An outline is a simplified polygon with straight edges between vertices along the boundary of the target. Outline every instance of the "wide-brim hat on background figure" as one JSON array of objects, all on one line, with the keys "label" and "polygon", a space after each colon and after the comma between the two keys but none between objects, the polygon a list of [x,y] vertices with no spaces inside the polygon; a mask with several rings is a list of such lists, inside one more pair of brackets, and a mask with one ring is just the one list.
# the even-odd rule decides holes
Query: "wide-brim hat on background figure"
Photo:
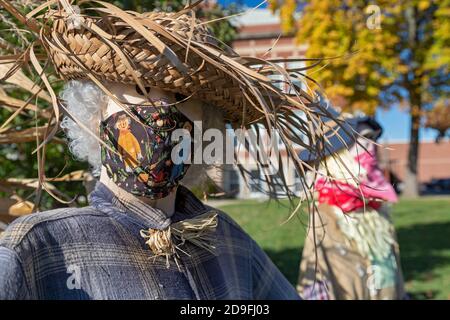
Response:
[{"label": "wide-brim hat on background figure", "polygon": [[[327,129],[324,133],[325,139],[317,143],[323,143],[323,147],[316,149],[323,151],[319,153],[312,149],[304,149],[300,152],[299,156],[301,160],[309,163],[319,161],[326,157],[336,153],[345,148],[348,149],[352,147],[357,142],[359,137],[364,137],[375,142],[382,134],[383,130],[380,124],[376,121],[374,117],[361,114],[355,115],[346,114],[342,115],[330,104],[321,100],[320,104],[333,116],[331,117],[324,115],[321,117],[323,122],[327,124]],[[344,122],[336,123],[334,119],[342,117],[346,120]]]},{"label": "wide-brim hat on background figure", "polygon": [[[284,59],[266,60],[262,58],[241,56],[215,38],[207,27],[209,22],[195,19],[195,7],[201,0],[177,12],[170,13],[160,12],[140,13],[122,10],[110,3],[99,1],[83,1],[53,0],[45,2],[26,14],[15,8],[10,1],[0,0],[0,5],[18,20],[21,25],[18,29],[24,29],[35,38],[25,50],[1,57],[0,62],[11,66],[8,72],[0,77],[5,81],[20,69],[33,70],[51,97],[53,109],[53,115],[48,124],[48,131],[39,148],[52,139],[58,130],[58,123],[64,104],[54,92],[54,73],[62,80],[81,79],[91,80],[113,99],[117,100],[104,84],[111,81],[120,83],[137,85],[141,91],[148,94],[146,87],[155,87],[191,98],[195,98],[218,108],[233,127],[254,128],[266,127],[269,134],[276,130],[299,174],[303,175],[305,163],[297,156],[295,145],[300,146],[314,153],[321,154],[326,150],[319,144],[307,142],[328,139],[324,134],[325,130],[317,130],[318,126],[324,128],[323,116],[327,116],[340,126],[342,119],[317,103],[314,91],[300,88],[298,82],[306,79],[303,73],[308,68],[286,69],[279,64],[306,59]],[[313,59],[309,59],[314,67],[318,63]],[[313,83],[304,82],[307,89]]]}]

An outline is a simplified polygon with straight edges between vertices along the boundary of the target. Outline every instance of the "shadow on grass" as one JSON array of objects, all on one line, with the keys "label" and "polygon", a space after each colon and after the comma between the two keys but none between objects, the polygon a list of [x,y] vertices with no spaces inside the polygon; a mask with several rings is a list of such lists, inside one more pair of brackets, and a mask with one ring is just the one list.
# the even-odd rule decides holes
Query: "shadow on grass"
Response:
[{"label": "shadow on grass", "polygon": [[428,224],[414,225],[409,227],[397,228],[397,234],[400,247],[401,259],[406,280],[416,279],[417,280],[427,280],[431,276],[434,269],[441,267],[450,265],[450,255],[444,251],[450,250],[450,223],[432,223]]},{"label": "shadow on grass", "polygon": [[[397,228],[397,234],[400,247],[401,261],[405,279],[407,281],[413,280],[423,282],[432,282],[436,276],[436,269],[450,266],[450,256],[448,252],[450,248],[450,222],[446,223],[435,223],[414,225],[406,227]],[[436,296],[436,292],[426,292],[422,293],[417,293],[418,298],[432,298]]]},{"label": "shadow on grass", "polygon": [[[450,255],[444,251],[450,249],[450,223],[432,223],[428,224],[420,224],[401,228],[397,228],[397,234],[400,246],[402,268],[406,281],[414,280],[422,282],[432,281],[436,277],[435,270],[441,267],[450,266]],[[272,260],[291,283],[295,286],[297,282],[298,272],[302,249],[289,248],[284,250],[277,251],[271,250],[266,250],[266,252]],[[414,292],[411,296],[412,299],[431,299],[439,293],[435,290],[431,290],[426,292]]]},{"label": "shadow on grass", "polygon": [[294,287],[297,285],[299,266],[301,255],[303,249],[302,247],[298,249],[291,248],[279,251],[269,250],[264,250],[279,269],[285,276]]}]

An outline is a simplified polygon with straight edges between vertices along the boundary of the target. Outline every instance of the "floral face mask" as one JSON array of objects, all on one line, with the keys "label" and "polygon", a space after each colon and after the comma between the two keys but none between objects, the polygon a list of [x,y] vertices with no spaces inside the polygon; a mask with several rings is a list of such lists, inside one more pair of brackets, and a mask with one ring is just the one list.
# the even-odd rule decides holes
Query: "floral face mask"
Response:
[{"label": "floral face mask", "polygon": [[[193,134],[193,123],[173,106],[162,105],[163,106],[137,106],[113,114],[101,123],[101,138],[112,150],[102,145],[101,151],[103,164],[110,179],[121,188],[137,196],[147,197],[153,199],[159,199],[168,195],[178,184],[185,174],[189,166],[185,161],[189,159],[192,148]],[[184,135],[177,134],[178,140],[172,141],[172,135],[176,129],[185,129]],[[176,154],[175,159],[172,159],[172,151],[176,145],[183,146]]]}]

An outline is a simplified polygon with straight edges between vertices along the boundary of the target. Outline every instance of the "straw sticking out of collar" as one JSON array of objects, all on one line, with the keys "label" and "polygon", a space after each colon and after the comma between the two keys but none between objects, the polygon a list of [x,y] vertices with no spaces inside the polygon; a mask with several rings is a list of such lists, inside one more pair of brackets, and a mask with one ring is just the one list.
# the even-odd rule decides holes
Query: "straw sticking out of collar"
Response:
[{"label": "straw sticking out of collar", "polygon": [[188,242],[199,248],[206,250],[213,254],[216,248],[214,244],[215,236],[215,231],[218,224],[217,213],[213,211],[198,216],[194,218],[177,222],[162,230],[156,229],[141,230],[140,234],[146,241],[155,258],[161,256],[166,257],[166,265],[169,269],[169,258],[173,258],[179,269],[179,256],[178,251],[188,255],[190,254],[181,247]]}]

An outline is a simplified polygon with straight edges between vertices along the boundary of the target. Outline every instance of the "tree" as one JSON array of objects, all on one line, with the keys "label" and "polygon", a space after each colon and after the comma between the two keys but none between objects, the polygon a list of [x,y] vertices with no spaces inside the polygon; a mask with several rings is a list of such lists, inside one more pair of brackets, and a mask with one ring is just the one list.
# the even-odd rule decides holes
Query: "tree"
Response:
[{"label": "tree", "polygon": [[[295,32],[297,42],[308,45],[306,54],[308,58],[324,58],[323,63],[326,67],[315,73],[314,77],[324,88],[325,92],[332,102],[339,103],[342,108],[349,111],[360,110],[372,115],[378,107],[387,108],[394,104],[400,104],[407,107],[411,116],[410,127],[410,138],[404,192],[405,197],[418,195],[417,165],[419,146],[419,130],[424,112],[432,110],[436,102],[448,95],[449,66],[450,56],[450,0],[444,0],[381,0],[377,1],[357,0],[300,0],[270,0],[270,8],[281,13],[283,32]],[[296,21],[292,17],[297,10],[301,10],[301,17]]]},{"label": "tree", "polygon": [[445,137],[450,134],[450,99],[441,99],[436,103],[432,109],[426,112],[426,119],[425,126],[433,129],[439,133],[436,137],[436,142],[438,143]]},{"label": "tree", "polygon": [[[149,0],[115,0],[114,4],[127,10],[132,10],[140,12],[146,12],[154,10],[158,10],[167,12],[171,12],[181,10],[188,3],[194,3],[197,1],[175,0],[163,0],[159,1]],[[237,5],[231,5],[225,8],[218,4],[217,1],[203,0],[203,2],[198,5],[198,10],[196,13],[197,17],[201,19],[212,20],[228,16],[237,12]],[[236,29],[227,19],[223,19],[209,25],[215,36],[226,44],[230,44],[236,34]]]}]

